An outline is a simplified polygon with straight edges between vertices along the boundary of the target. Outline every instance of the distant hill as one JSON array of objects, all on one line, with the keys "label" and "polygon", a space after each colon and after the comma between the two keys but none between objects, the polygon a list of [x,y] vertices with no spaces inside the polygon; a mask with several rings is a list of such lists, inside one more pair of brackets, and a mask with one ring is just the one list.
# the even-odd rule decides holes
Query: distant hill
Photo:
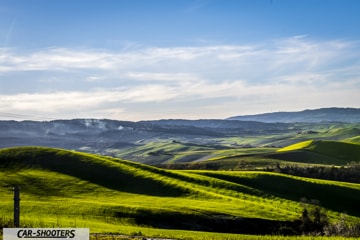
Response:
[{"label": "distant hill", "polygon": [[276,112],[260,114],[252,115],[235,116],[226,119],[229,120],[254,121],[262,122],[271,123],[281,122],[282,123],[307,122],[322,122],[326,121],[335,122],[358,123],[360,122],[360,108],[319,108],[321,109],[307,110],[295,112]]},{"label": "distant hill", "polygon": [[80,150],[90,152],[101,152],[105,149],[120,149],[143,145],[147,142],[154,142],[166,139],[171,141],[175,139],[187,142],[199,142],[202,144],[212,143],[214,138],[220,138],[231,137],[241,135],[255,135],[264,133],[275,134],[287,133],[289,128],[288,124],[251,122],[247,121],[209,120],[171,120],[145,121],[136,122],[99,119],[74,119],[72,120],[34,121],[0,121],[0,148],[19,146],[41,146]]}]

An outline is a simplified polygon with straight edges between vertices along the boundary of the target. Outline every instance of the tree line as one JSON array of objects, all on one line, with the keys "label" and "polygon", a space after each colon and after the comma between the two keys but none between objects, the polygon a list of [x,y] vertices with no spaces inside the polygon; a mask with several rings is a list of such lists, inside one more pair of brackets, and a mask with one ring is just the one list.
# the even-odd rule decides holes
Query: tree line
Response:
[{"label": "tree line", "polygon": [[342,167],[332,166],[306,166],[308,167],[300,166],[288,166],[290,165],[282,166],[279,164],[277,164],[276,167],[268,167],[264,170],[269,171],[273,171],[281,173],[303,177],[323,179],[330,180],[348,182],[356,183],[360,183],[360,162],[353,162]]}]

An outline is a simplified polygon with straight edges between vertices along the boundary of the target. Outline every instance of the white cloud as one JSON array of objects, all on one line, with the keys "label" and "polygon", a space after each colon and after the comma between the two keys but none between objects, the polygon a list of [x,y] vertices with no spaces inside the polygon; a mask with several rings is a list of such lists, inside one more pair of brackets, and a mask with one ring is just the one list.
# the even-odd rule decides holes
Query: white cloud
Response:
[{"label": "white cloud", "polygon": [[[356,106],[360,100],[358,96],[360,82],[359,43],[342,41],[314,41],[302,36],[254,45],[224,45],[193,47],[153,48],[130,48],[117,52],[99,50],[51,48],[35,52],[20,53],[13,49],[0,49],[0,111],[7,112],[32,111],[42,113],[76,115],[80,108],[84,116],[88,113],[104,113],[104,117],[124,114],[128,116],[141,116],[140,110],[143,105],[143,120],[149,115],[166,117],[162,112],[172,116],[211,117],[229,116],[233,111],[239,114],[243,111],[250,113],[268,109],[279,110],[288,110],[293,107],[309,108],[333,105]],[[9,94],[4,89],[15,89],[20,77],[29,87],[28,91],[13,91]],[[148,110],[148,104],[155,104],[159,107],[156,112]],[[112,114],[117,108],[122,110],[118,113]],[[60,83],[67,80],[67,85]]]},{"label": "white cloud", "polygon": [[103,80],[106,79],[105,77],[101,76],[89,76],[87,77],[86,77],[84,81],[87,82],[98,82]]},{"label": "white cloud", "polygon": [[171,73],[153,72],[130,72],[125,75],[125,76],[131,79],[137,80],[140,81],[198,81],[201,79],[200,78],[193,74],[185,73],[179,73],[175,72]]}]

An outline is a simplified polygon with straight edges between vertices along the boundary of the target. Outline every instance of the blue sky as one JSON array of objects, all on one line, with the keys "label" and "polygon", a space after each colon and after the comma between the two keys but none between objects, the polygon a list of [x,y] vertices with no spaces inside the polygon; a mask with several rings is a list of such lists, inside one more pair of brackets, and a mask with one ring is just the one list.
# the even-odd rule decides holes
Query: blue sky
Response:
[{"label": "blue sky", "polygon": [[197,119],[202,118],[225,118],[230,116],[277,111],[294,111],[324,107],[359,107],[360,99],[360,1],[355,0],[43,0],[0,0],[0,119],[33,119],[106,118],[126,120],[141,120],[171,118]]}]

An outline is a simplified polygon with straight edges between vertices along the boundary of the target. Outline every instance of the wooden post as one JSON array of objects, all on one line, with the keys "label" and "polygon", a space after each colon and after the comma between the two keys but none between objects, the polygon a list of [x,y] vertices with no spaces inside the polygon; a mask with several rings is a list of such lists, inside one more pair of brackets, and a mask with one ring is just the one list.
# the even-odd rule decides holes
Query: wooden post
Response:
[{"label": "wooden post", "polygon": [[18,186],[14,186],[14,218],[14,227],[19,227],[20,225],[20,187]]}]

